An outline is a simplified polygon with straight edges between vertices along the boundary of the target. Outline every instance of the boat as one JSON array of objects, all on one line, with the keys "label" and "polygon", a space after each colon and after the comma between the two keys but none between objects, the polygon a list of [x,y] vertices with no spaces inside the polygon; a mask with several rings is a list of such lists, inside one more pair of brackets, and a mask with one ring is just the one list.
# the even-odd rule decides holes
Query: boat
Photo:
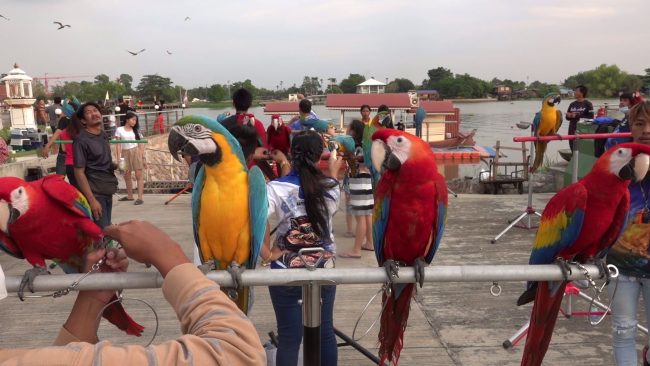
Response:
[{"label": "boat", "polygon": [[478,129],[474,129],[467,134],[460,132],[459,131],[458,136],[438,141],[428,141],[429,145],[433,148],[445,148],[466,147],[470,147],[476,144],[473,138],[477,130]]}]

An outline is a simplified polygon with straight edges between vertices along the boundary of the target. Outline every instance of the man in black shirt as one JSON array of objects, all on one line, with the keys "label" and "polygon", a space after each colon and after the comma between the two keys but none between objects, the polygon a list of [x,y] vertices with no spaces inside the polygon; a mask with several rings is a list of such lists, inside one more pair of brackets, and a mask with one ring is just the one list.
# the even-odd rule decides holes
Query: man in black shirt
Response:
[{"label": "man in black shirt", "polygon": [[[594,119],[594,115],[593,106],[591,102],[586,99],[588,91],[584,85],[578,85],[574,91],[576,100],[569,105],[566,115],[566,119],[570,122],[568,130],[568,135],[575,135],[578,121],[582,118]],[[572,152],[574,148],[574,140],[569,140],[570,148]]]},{"label": "man in black shirt", "polygon": [[118,181],[114,174],[115,165],[112,160],[111,152],[107,136],[103,132],[100,106],[95,103],[90,102],[82,105],[77,112],[77,117],[85,123],[86,129],[82,130],[73,142],[74,160],[74,174],[80,189],[87,199],[90,205],[95,223],[102,228],[109,226],[111,222],[112,196],[117,190]]}]

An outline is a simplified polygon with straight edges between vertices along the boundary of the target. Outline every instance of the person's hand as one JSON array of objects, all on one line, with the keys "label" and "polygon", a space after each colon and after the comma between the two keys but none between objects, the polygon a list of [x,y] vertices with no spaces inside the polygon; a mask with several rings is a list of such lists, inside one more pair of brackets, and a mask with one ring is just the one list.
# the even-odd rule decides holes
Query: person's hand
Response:
[{"label": "person's hand", "polygon": [[328,164],[329,176],[333,178],[337,179],[338,175],[338,174],[343,163],[343,158],[337,154],[337,150],[335,149],[331,151],[328,161]]},{"label": "person's hand", "polygon": [[288,162],[288,160],[286,156],[282,151],[275,149],[276,150],[272,150],[270,154],[272,160],[276,162],[277,163],[281,163],[284,161]]},{"label": "person's hand", "polygon": [[257,147],[254,152],[253,156],[253,160],[258,161],[263,160],[267,160],[269,157],[269,150],[263,147]]},{"label": "person's hand", "polygon": [[49,145],[44,146],[41,153],[41,156],[46,159],[49,157],[49,153],[51,146],[51,145],[47,144]]},{"label": "person's hand", "polygon": [[139,262],[154,265],[164,277],[171,269],[177,265],[189,262],[179,245],[164,232],[149,222],[138,220],[133,220],[121,224],[108,226],[104,230],[104,234],[120,242],[129,257]]},{"label": "person's hand", "polygon": [[[92,252],[87,255],[83,271],[85,273],[90,271],[93,265],[97,263],[102,258],[106,257],[104,262],[95,273],[126,272],[128,265],[128,259],[124,250],[115,248],[107,249],[102,248]],[[99,290],[95,291],[86,291],[88,296],[90,296],[103,303],[108,303],[115,294],[115,290]]]},{"label": "person's hand", "polygon": [[273,246],[271,249],[271,255],[268,261],[270,262],[278,259],[284,255],[284,253],[288,253],[290,251],[284,251],[278,248],[280,247],[276,246]]},{"label": "person's hand", "polygon": [[300,117],[299,115],[295,115],[297,116],[293,116],[289,121],[289,125],[290,124],[298,120]]},{"label": "person's hand", "polygon": [[89,199],[89,203],[93,216],[94,219],[97,220],[101,219],[102,215],[102,207],[100,203],[93,197]]}]

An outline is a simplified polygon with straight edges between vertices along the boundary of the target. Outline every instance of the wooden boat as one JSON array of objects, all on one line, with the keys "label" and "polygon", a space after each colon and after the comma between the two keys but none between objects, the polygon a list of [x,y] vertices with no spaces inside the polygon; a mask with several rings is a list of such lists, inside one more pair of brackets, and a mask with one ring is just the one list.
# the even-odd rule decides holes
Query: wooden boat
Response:
[{"label": "wooden boat", "polygon": [[443,140],[439,141],[430,141],[429,144],[432,148],[451,148],[465,146],[473,146],[476,144],[473,138],[477,130],[478,129],[473,129],[469,134],[465,134],[460,131],[458,137]]}]

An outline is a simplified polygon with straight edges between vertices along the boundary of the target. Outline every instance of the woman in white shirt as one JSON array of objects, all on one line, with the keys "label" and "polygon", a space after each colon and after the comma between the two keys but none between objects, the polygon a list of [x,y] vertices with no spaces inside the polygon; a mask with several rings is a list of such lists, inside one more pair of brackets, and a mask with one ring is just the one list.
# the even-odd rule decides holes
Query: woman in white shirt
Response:
[{"label": "woman in white shirt", "polygon": [[[279,222],[275,239],[272,248],[270,238],[266,239],[260,254],[264,265],[270,265],[271,269],[305,267],[305,261],[320,267],[330,268],[334,266],[335,245],[332,233],[332,218],[338,208],[340,197],[339,183],[336,179],[342,163],[342,158],[329,158],[328,177],[323,174],[317,165],[322,152],[322,143],[320,135],[313,131],[300,131],[293,139],[291,145],[291,154],[292,168],[288,175],[267,183],[267,189],[269,204],[269,216],[275,215]],[[270,286],[269,290],[277,321],[279,344],[276,357],[276,365],[296,365],[303,329],[301,319],[301,306],[298,300],[302,299],[301,286]],[[333,328],[333,308],[336,286],[322,286],[321,330],[321,366],[333,366],[337,364],[337,346]],[[298,253],[302,248],[321,249],[322,251],[303,255],[302,260]]]},{"label": "woman in white shirt", "polygon": [[[144,144],[132,143],[121,143],[117,145],[117,156],[125,159],[124,178],[127,190],[127,196],[119,199],[119,201],[134,201],[131,172],[135,172],[137,184],[137,190],[138,198],[133,204],[138,205],[143,204],[143,189],[144,187],[143,170],[146,166],[144,158]],[[115,132],[115,138],[121,140],[140,140],[141,136],[139,130],[138,116],[130,110],[126,115],[124,126],[117,128]]]}]

